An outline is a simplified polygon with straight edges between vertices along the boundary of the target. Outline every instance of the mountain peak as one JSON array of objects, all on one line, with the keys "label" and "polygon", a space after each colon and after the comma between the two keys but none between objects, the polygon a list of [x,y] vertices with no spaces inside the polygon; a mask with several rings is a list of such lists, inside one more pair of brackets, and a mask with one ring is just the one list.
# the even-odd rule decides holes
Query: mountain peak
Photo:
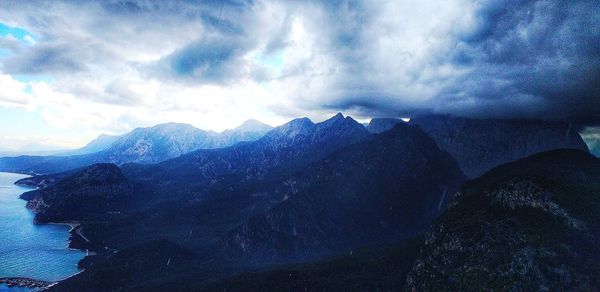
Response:
[{"label": "mountain peak", "polygon": [[345,118],[343,114],[340,112],[338,112],[338,113],[329,119],[325,121],[339,121],[344,119]]},{"label": "mountain peak", "polygon": [[192,129],[201,130],[191,125],[186,123],[182,123],[170,122],[168,123],[158,124],[154,126],[147,128],[141,128],[144,129]]},{"label": "mountain peak", "polygon": [[265,124],[255,119],[249,119],[244,122],[240,125],[234,129],[226,130],[226,132],[265,132],[272,129],[273,127],[267,124]]},{"label": "mountain peak", "polygon": [[305,117],[301,118],[294,119],[287,123],[282,126],[291,127],[308,127],[314,125],[314,124],[309,118]]},{"label": "mountain peak", "polygon": [[110,163],[97,163],[84,168],[76,173],[70,180],[75,180],[80,184],[85,183],[98,185],[105,184],[110,184],[126,180],[119,167],[114,164]]},{"label": "mountain peak", "polygon": [[397,124],[402,122],[402,120],[393,118],[373,118],[369,123],[367,127],[367,130],[372,133],[381,133],[391,129]]},{"label": "mountain peak", "polygon": [[337,113],[337,114],[330,118],[317,124],[318,126],[323,127],[327,127],[331,125],[339,123],[344,121],[344,117],[341,113]]},{"label": "mountain peak", "polygon": [[272,138],[275,137],[287,136],[288,137],[293,137],[299,134],[307,131],[307,130],[315,125],[309,118],[306,117],[302,118],[297,118],[290,121],[289,122],[277,127],[272,131],[271,131],[266,135]]}]

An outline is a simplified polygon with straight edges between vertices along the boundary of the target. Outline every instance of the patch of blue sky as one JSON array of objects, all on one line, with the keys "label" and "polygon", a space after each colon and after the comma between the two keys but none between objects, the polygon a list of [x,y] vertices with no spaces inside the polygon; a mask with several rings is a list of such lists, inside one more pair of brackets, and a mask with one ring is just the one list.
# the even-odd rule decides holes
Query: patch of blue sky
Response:
[{"label": "patch of blue sky", "polygon": [[283,68],[285,63],[284,58],[282,53],[275,53],[271,54],[258,54],[255,59],[255,60],[261,64],[265,65],[276,71],[279,71]]},{"label": "patch of blue sky", "polygon": [[24,75],[18,74],[16,75],[12,75],[12,78],[16,80],[25,83],[38,82],[42,82],[49,83],[47,84],[53,83],[54,79],[51,78],[46,76],[32,75]]},{"label": "patch of blue sky", "polygon": [[17,27],[12,27],[0,22],[0,36],[4,37],[8,37],[11,36],[18,40],[28,44],[32,44],[36,42],[30,32],[24,29]]},{"label": "patch of blue sky", "polygon": [[[38,111],[34,111],[18,108],[6,108],[0,107],[0,125],[2,125],[2,130],[0,131],[0,135],[22,135],[25,133],[36,135],[37,134],[43,134],[47,127],[41,115]],[[9,126],[10,125],[19,125],[19,127]]]},{"label": "patch of blue sky", "polygon": [[33,82],[44,82],[50,85],[53,81],[53,79],[48,77],[43,76],[31,75],[12,75],[12,78],[20,82],[25,83],[25,85],[24,92],[28,94],[32,93],[32,89],[31,84]]},{"label": "patch of blue sky", "polygon": [[3,48],[0,48],[0,58],[7,58],[13,55],[11,51],[7,49]]}]

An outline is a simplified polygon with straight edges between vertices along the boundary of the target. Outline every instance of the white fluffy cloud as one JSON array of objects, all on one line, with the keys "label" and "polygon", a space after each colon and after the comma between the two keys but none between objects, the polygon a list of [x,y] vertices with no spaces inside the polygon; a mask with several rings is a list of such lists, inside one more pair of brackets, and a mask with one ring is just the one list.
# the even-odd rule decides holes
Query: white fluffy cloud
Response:
[{"label": "white fluffy cloud", "polygon": [[0,71],[0,106],[7,107],[13,107],[30,108],[34,105],[30,94],[25,93],[31,88],[30,85],[16,80],[9,75],[3,74],[2,75]]}]

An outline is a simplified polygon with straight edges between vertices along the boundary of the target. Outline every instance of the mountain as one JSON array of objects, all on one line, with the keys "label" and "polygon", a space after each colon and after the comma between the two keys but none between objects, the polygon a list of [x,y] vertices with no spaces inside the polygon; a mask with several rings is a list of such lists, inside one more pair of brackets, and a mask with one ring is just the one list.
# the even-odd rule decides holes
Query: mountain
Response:
[{"label": "mountain", "polygon": [[35,219],[36,223],[57,222],[66,222],[76,220],[92,220],[96,214],[102,214],[119,213],[131,203],[134,186],[127,181],[116,164],[95,164],[79,171],[70,176],[44,188],[24,193],[21,198],[27,201],[27,207],[36,213]]},{"label": "mountain", "polygon": [[481,177],[466,184],[446,211],[432,227],[407,279],[408,290],[419,291],[451,290],[456,291],[476,290],[523,291],[594,291],[600,289],[600,228],[600,160],[580,150],[556,150],[542,153],[495,168]]},{"label": "mountain", "polygon": [[369,244],[392,242],[410,238],[426,228],[443,209],[450,194],[457,190],[464,177],[453,158],[441,151],[429,137],[418,128],[400,124],[391,130],[369,140],[342,149],[285,180],[286,184],[294,186],[290,194],[286,192],[282,201],[228,233],[220,245],[236,259],[248,258],[255,263],[281,261],[301,261],[324,257]]},{"label": "mountain", "polygon": [[63,155],[75,155],[88,154],[102,151],[107,149],[116,141],[121,137],[118,135],[112,135],[102,134],[93,140],[83,147],[76,150],[71,151],[60,154]]},{"label": "mountain", "polygon": [[124,135],[116,141],[107,149],[99,154],[111,163],[120,164],[129,162],[144,163],[155,163],[176,157],[197,149],[207,148],[216,148],[220,147],[215,139],[216,133],[204,131],[187,124],[169,123],[159,125],[149,128],[138,128],[129,133]]},{"label": "mountain", "polygon": [[393,128],[396,124],[403,123],[403,121],[399,119],[389,118],[373,118],[366,126],[367,130],[372,133],[381,133],[389,130]]},{"label": "mountain", "polygon": [[[138,243],[142,240],[154,237],[160,238],[165,234],[188,239],[195,247],[211,245],[220,236],[214,230],[227,229],[232,222],[239,222],[281,200],[277,196],[259,195],[267,188],[295,172],[343,147],[368,139],[372,136],[359,124],[351,118],[338,115],[326,121],[314,125],[309,119],[296,119],[271,131],[257,141],[237,144],[226,148],[198,150],[171,160],[152,165],[128,164],[121,166],[122,172],[129,182],[136,185],[136,195],[145,197],[137,205],[129,210],[130,217],[123,222],[115,221],[98,227],[96,232],[92,226],[86,227],[91,238],[96,236],[91,233],[98,233],[97,238],[109,244],[112,240],[118,241],[119,248]],[[72,172],[40,177],[40,181],[30,177],[21,183],[55,186],[60,178],[69,177],[73,180],[79,180]],[[145,230],[144,234],[127,241],[119,240],[124,236],[139,233],[140,230]],[[191,228],[194,232],[193,238],[188,236]],[[146,227],[140,229],[140,224]]]},{"label": "mountain", "polygon": [[[447,195],[453,192],[464,178],[456,163],[448,154],[441,151],[429,137],[417,128],[406,125],[380,135],[369,134],[363,126],[349,117],[337,116],[316,125],[307,119],[297,119],[273,130],[259,140],[219,149],[200,150],[154,165],[125,164],[121,170],[129,182],[144,187],[142,201],[118,218],[103,222],[82,220],[85,236],[97,245],[118,251],[107,253],[100,250],[96,256],[86,258],[86,265],[95,267],[59,284],[56,289],[73,285],[85,290],[105,278],[104,285],[118,285],[124,289],[159,287],[186,289],[213,279],[218,279],[260,266],[267,267],[293,261],[317,259],[345,252],[352,248],[375,242],[391,242],[412,236],[422,230],[443,210]],[[197,259],[184,269],[171,262],[169,280],[149,270],[144,279],[127,277],[127,263],[145,261],[151,266],[155,265],[150,255],[132,253],[123,258],[120,251],[141,250],[150,243],[166,239],[197,254]],[[271,218],[274,225],[264,224],[264,218]]]},{"label": "mountain", "polygon": [[0,157],[13,157],[23,155],[57,155],[66,151],[65,149],[61,147],[31,142],[16,149],[0,149]]},{"label": "mountain", "polygon": [[429,137],[416,127],[400,125],[392,131],[372,136],[360,124],[348,117],[339,115],[317,125],[306,119],[298,119],[275,129],[257,141],[214,150],[199,150],[156,165],[123,165],[123,173],[130,181],[152,188],[151,192],[144,191],[144,204],[123,217],[103,223],[83,222],[84,233],[92,242],[118,250],[141,250],[150,242],[166,239],[197,254],[198,261],[186,263],[185,269],[170,263],[171,278],[162,278],[166,270],[157,275],[149,271],[144,279],[132,279],[124,273],[126,263],[144,261],[147,266],[159,265],[149,254],[131,253],[124,260],[117,255],[101,253],[87,259],[86,265],[95,267],[57,285],[57,289],[74,285],[80,288],[92,287],[102,279],[128,289],[159,286],[177,289],[189,289],[207,281],[250,270],[258,266],[267,267],[289,262],[319,259],[348,251],[366,244],[392,242],[410,237],[424,229],[444,208],[446,199],[464,179],[457,164],[448,154],[441,151]]},{"label": "mountain", "polygon": [[252,121],[234,129],[220,134],[214,132],[204,131],[187,124],[169,123],[147,128],[138,128],[126,134],[117,137],[111,136],[101,136],[77,152],[85,152],[105,146],[111,139],[115,139],[109,147],[99,152],[85,154],[62,156],[25,156],[0,158],[0,171],[41,174],[59,172],[79,168],[96,163],[112,163],[120,165],[131,162],[147,164],[164,161],[198,149],[208,149],[225,147],[240,142],[255,140],[263,135],[269,130],[268,126]]},{"label": "mountain", "polygon": [[590,149],[591,153],[597,157],[600,157],[600,143],[593,145]]},{"label": "mountain", "polygon": [[66,151],[65,149],[58,149],[56,150],[46,150],[34,151],[30,151],[12,150],[0,151],[0,158],[5,157],[14,157],[26,155],[34,156],[55,155],[60,155]]},{"label": "mountain", "polygon": [[[458,162],[425,131],[412,123],[401,123],[386,131],[382,130],[386,123],[371,129],[382,133],[374,134],[351,118],[339,114],[319,124],[302,117],[273,129],[257,140],[216,149],[201,149],[155,164],[126,163],[119,166],[103,164],[27,179],[25,183],[41,186],[39,190],[24,195],[40,222],[77,221],[81,224],[70,246],[88,248],[95,252],[80,263],[84,271],[53,286],[51,290],[196,290],[247,289],[256,283],[267,282],[266,289],[292,287],[307,288],[301,283],[316,283],[319,288],[399,289],[406,278],[409,289],[436,290],[448,286],[450,290],[467,290],[484,287],[491,289],[543,290],[572,284],[577,288],[588,281],[590,287],[597,287],[591,276],[600,272],[593,262],[598,262],[598,180],[600,173],[597,159],[580,150],[556,150],[502,165],[463,186],[448,210],[448,202],[465,179]],[[374,253],[374,262],[388,265],[377,272],[360,268],[373,263],[360,251],[366,249]],[[553,132],[538,125],[519,122],[511,124],[512,129],[539,130]],[[433,224],[433,228],[420,247],[405,242],[415,242]],[[322,283],[321,272],[345,283]],[[336,269],[344,266],[338,260],[348,264],[349,281]],[[489,125],[482,121],[478,131],[490,130]],[[492,133],[493,140],[505,136]],[[77,239],[77,234],[84,234],[85,240]],[[527,136],[516,130],[517,137]]]},{"label": "mountain", "polygon": [[406,275],[410,270],[412,264],[418,254],[420,245],[422,241],[420,237],[401,244],[365,247],[339,256],[315,262],[288,265],[270,270],[244,273],[240,275],[196,286],[191,289],[198,291],[401,291],[405,286]]},{"label": "mountain", "polygon": [[221,144],[226,145],[232,145],[240,141],[255,141],[274,128],[271,126],[252,119],[246,121],[242,124],[236,128],[223,131],[220,135],[221,137]]},{"label": "mountain", "polygon": [[597,157],[600,157],[600,128],[598,127],[590,127],[583,129],[580,133],[583,139],[589,148],[590,152]]},{"label": "mountain", "polygon": [[64,151],[64,148],[62,148],[58,146],[49,145],[41,143],[32,142],[27,144],[26,144],[18,148],[17,152],[24,153],[31,153],[50,152],[57,152]]},{"label": "mountain", "polygon": [[[410,119],[409,124],[418,125],[435,140],[439,147],[448,152],[456,159],[464,173],[469,177],[473,178],[478,176],[498,165],[526,157],[532,154],[549,150],[565,148],[582,150],[587,152],[588,148],[580,136],[569,124],[561,122],[519,120],[473,119],[461,118],[444,115],[435,115]],[[373,119],[367,129],[373,131],[380,131],[394,124],[392,119]],[[402,120],[395,120],[398,124]]]},{"label": "mountain", "polygon": [[[124,165],[124,170],[129,176],[134,177],[141,183],[151,185],[160,185],[159,192],[178,192],[182,190],[189,193],[195,193],[195,198],[199,198],[209,191],[220,187],[229,188],[231,184],[235,184],[279,178],[290,174],[313,162],[320,160],[339,148],[367,139],[371,136],[360,124],[351,118],[339,114],[325,121],[315,124],[307,118],[295,119],[270,131],[257,141],[239,144],[229,147],[217,149],[198,150],[164,162],[153,165],[142,166],[136,165]],[[186,187],[182,188],[183,183]]]}]

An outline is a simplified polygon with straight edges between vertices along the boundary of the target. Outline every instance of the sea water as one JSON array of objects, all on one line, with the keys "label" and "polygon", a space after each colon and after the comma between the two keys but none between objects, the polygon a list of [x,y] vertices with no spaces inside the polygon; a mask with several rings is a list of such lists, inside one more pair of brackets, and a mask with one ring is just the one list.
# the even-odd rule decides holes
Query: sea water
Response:
[{"label": "sea water", "polygon": [[78,272],[77,262],[85,256],[85,252],[67,248],[70,227],[65,225],[37,225],[33,224],[34,214],[25,207],[26,201],[19,199],[20,194],[33,189],[13,185],[16,180],[27,177],[24,175],[0,172],[0,277],[24,277],[41,280],[54,281],[66,278]]}]

